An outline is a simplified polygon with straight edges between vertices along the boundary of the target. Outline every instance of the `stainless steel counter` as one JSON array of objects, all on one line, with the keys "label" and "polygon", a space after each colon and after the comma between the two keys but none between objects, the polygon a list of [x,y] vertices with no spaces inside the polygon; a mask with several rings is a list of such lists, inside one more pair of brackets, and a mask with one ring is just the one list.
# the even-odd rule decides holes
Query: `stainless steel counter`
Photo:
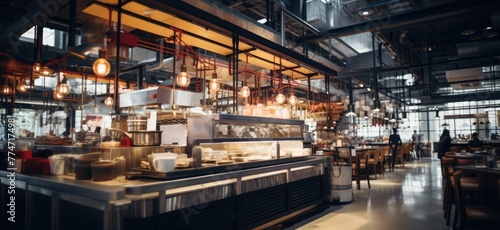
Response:
[{"label": "stainless steel counter", "polygon": [[[90,180],[76,180],[70,176],[25,175],[21,174],[16,174],[16,188],[26,190],[28,198],[34,193],[41,194],[52,197],[52,205],[58,205],[58,200],[62,200],[101,211],[103,216],[104,223],[101,223],[104,229],[122,229],[124,218],[144,218],[209,202],[300,180],[305,178],[323,175],[327,162],[325,157],[307,157],[300,161],[253,168],[242,169],[235,165],[227,172],[166,181],[149,180],[145,179],[137,180],[127,180],[122,176],[110,181],[100,182],[94,182]],[[4,186],[8,186],[10,182],[7,176],[8,172],[0,170],[1,181]],[[58,220],[58,207],[52,207],[52,213],[53,223],[65,220]],[[27,209],[34,208],[30,205],[26,205]]]}]

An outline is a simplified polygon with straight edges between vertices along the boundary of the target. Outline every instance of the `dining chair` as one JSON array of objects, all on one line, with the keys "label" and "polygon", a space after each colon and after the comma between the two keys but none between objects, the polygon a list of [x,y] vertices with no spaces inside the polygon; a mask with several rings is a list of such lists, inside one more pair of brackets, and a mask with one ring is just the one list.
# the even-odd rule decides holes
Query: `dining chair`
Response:
[{"label": "dining chair", "polygon": [[452,175],[454,195],[458,218],[454,218],[453,229],[467,229],[470,227],[477,229],[498,229],[498,226],[500,226],[500,207],[497,205],[469,205],[465,204],[463,189],[463,181],[460,180],[463,176],[463,172],[459,170]]},{"label": "dining chair", "polygon": [[452,156],[456,155],[456,152],[452,151],[447,151],[449,152],[445,152],[445,157]]},{"label": "dining chair", "polygon": [[458,146],[453,146],[451,147],[450,147],[449,151],[452,152],[460,152],[465,148]]},{"label": "dining chair", "polygon": [[[443,203],[444,213],[446,220],[447,225],[449,225],[451,216],[452,206],[455,202],[454,194],[453,189],[454,183],[452,177],[455,172],[454,168],[455,162],[453,158],[449,158],[443,157],[441,161],[444,185]],[[465,177],[461,177],[462,191],[467,194],[470,198],[465,200],[470,203],[473,203],[479,200],[480,192],[479,181],[475,178]],[[477,199],[472,199],[477,196]]]},{"label": "dining chair", "polygon": [[399,147],[397,155],[396,162],[397,163],[399,163],[404,169],[404,157],[405,153],[409,150],[410,144],[404,144],[400,146]]},{"label": "dining chair", "polygon": [[380,150],[378,149],[375,150],[366,152],[368,158],[367,162],[367,166],[370,168],[366,170],[372,170],[374,175],[375,175],[375,178],[377,178],[377,172],[380,159]]},{"label": "dining chair", "polygon": [[370,171],[367,166],[368,166],[368,161],[370,153],[368,152],[372,152],[372,150],[368,150],[365,154],[357,153],[358,154],[355,159],[356,159],[352,164],[352,173],[354,177],[356,177],[357,183],[359,179],[360,180],[364,179],[367,181],[368,187],[370,190],[371,188],[370,179],[369,175]]}]

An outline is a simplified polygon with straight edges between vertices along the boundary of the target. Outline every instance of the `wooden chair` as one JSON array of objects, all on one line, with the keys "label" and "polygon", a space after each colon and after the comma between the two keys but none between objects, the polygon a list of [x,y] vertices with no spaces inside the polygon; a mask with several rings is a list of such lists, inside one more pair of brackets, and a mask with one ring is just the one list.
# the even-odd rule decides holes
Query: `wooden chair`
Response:
[{"label": "wooden chair", "polygon": [[399,147],[397,155],[396,162],[397,163],[399,163],[404,169],[404,157],[405,153],[409,152],[409,151],[411,148],[410,144],[404,144],[400,146]]},{"label": "wooden chair", "polygon": [[367,180],[368,188],[371,189],[370,180],[369,176],[370,172],[368,169],[367,164],[368,166],[368,160],[370,153],[368,153],[371,151],[367,151],[367,153],[363,155],[365,156],[357,156],[352,164],[352,171],[353,177],[355,177],[357,181],[358,191],[360,186],[357,180],[365,179]]},{"label": "wooden chair", "polygon": [[376,179],[377,177],[377,172],[380,160],[380,151],[381,150],[377,149],[372,151],[367,151],[367,153],[366,153],[368,158],[367,163],[367,167],[369,167],[370,168],[366,170],[372,170],[375,176]]},{"label": "wooden chair", "polygon": [[[454,168],[455,160],[451,158],[442,157],[441,160],[441,165],[443,176],[444,188],[443,201],[444,217],[445,215],[447,225],[449,225],[451,217],[452,206],[455,202],[455,196],[453,190],[454,183],[452,179],[453,174],[455,173]],[[479,200],[479,196],[480,192],[478,179],[474,178],[466,177],[462,177],[461,181],[463,192],[469,194],[467,195],[472,198],[467,200],[472,203],[475,200],[471,197],[477,196],[477,200]],[[455,217],[454,221],[455,223],[456,219]]]},{"label": "wooden chair", "polygon": [[483,147],[469,147],[467,148],[468,152],[483,151]]},{"label": "wooden chair", "polygon": [[450,147],[449,151],[452,152],[460,152],[465,148],[463,148],[459,146],[454,146]]},{"label": "wooden chair", "polygon": [[449,152],[445,152],[445,157],[452,156],[456,155],[456,152],[452,151],[447,151]]},{"label": "wooden chair", "polygon": [[452,176],[454,195],[458,218],[455,218],[453,225],[453,228],[466,229],[469,227],[473,227],[479,229],[497,229],[500,224],[500,208],[496,205],[466,205],[463,190],[463,183],[461,179],[463,175],[462,171],[457,171]]}]

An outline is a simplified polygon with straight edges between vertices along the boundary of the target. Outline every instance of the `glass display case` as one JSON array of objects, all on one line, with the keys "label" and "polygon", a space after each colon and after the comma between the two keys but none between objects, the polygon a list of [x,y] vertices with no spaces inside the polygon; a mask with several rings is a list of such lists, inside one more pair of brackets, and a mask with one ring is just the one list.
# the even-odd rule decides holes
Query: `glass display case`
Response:
[{"label": "glass display case", "polygon": [[247,116],[223,114],[213,114],[204,116],[188,117],[187,125],[188,133],[188,142],[187,151],[191,151],[192,147],[204,143],[238,142],[245,141],[267,141],[272,140],[276,141],[287,140],[303,140],[304,124],[304,120],[283,119]]}]

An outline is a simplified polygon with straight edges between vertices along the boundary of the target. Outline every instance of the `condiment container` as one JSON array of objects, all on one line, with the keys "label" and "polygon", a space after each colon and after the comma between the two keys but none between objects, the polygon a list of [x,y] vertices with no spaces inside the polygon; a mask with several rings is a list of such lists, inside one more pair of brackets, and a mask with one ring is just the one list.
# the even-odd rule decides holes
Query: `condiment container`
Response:
[{"label": "condiment container", "polygon": [[116,178],[116,171],[115,166],[116,168],[116,163],[113,161],[99,161],[91,163],[92,176],[92,180],[95,181],[103,181],[112,180]]}]

